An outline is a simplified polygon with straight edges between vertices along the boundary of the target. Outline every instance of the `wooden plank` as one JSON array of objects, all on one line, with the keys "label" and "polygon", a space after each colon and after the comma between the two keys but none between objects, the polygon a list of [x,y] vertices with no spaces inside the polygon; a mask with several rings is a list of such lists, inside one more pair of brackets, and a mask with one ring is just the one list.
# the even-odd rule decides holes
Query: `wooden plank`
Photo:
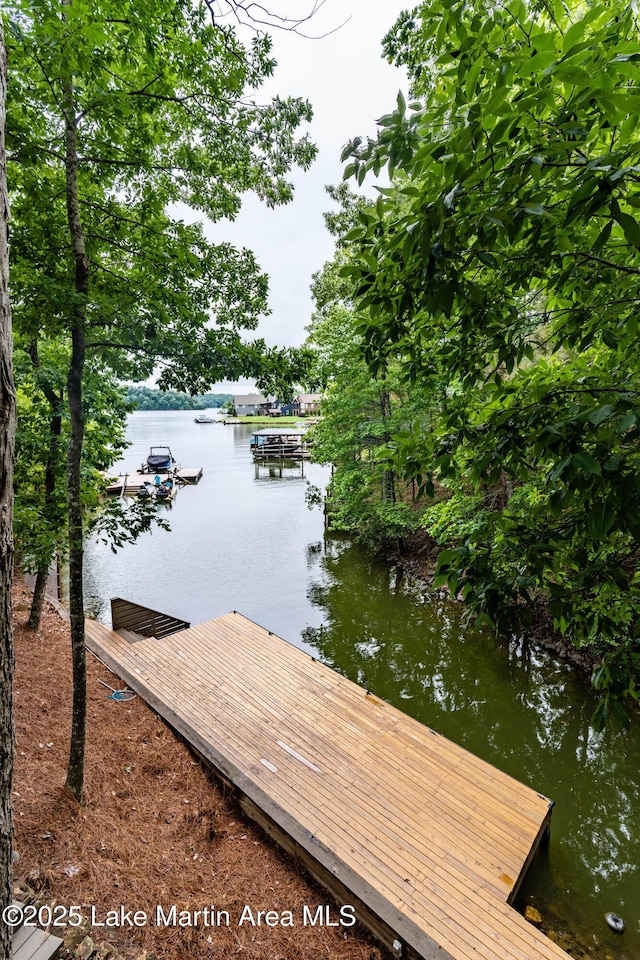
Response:
[{"label": "wooden plank", "polygon": [[12,936],[12,960],[47,960],[56,956],[62,945],[63,940],[35,927],[27,927],[23,926]]},{"label": "wooden plank", "polygon": [[[393,771],[395,776],[399,781],[399,788],[398,792],[400,796],[408,801],[411,801],[412,788],[414,781],[421,775],[411,771],[411,778],[403,780],[403,768],[396,764]],[[522,834],[523,822],[519,817],[512,830],[505,834],[505,843],[508,844],[512,842],[514,837],[520,837]],[[535,836],[538,828],[539,820],[537,816],[532,822],[530,817],[524,823],[524,825],[530,824],[529,829],[533,831],[533,836]],[[471,825],[468,829],[472,836],[474,831],[477,833],[478,822],[473,822],[472,818],[468,817],[468,820]],[[549,805],[548,801],[544,801],[541,810],[542,816],[546,818],[548,813]],[[483,819],[480,824],[483,828],[483,831],[494,826],[487,819]],[[440,807],[445,803],[449,804],[448,796],[450,793],[450,783],[445,783],[447,796],[446,801],[440,801]],[[423,786],[428,789],[433,793],[434,783],[426,779]],[[321,718],[314,718],[313,730],[318,733],[318,724],[322,722]],[[502,829],[503,824],[498,818],[496,813],[495,819],[499,830]],[[530,848],[528,843],[522,847],[525,856]],[[488,797],[483,795],[482,798],[485,804],[492,799],[492,795]],[[459,821],[455,825],[458,830],[461,826],[464,831],[464,823]],[[519,867],[513,870],[514,878],[519,871]],[[442,815],[447,818],[448,815],[447,811],[443,810]],[[378,759],[381,753],[381,749],[377,749]],[[259,694],[254,685],[254,693]],[[465,800],[464,791],[460,792]],[[474,781],[474,791],[477,786]],[[296,689],[296,698],[299,692]],[[421,757],[421,763],[425,759]],[[381,745],[379,739],[377,744]],[[191,632],[193,635],[194,627]]]},{"label": "wooden plank", "polygon": [[[393,734],[394,745],[398,737],[405,736],[414,742],[424,743],[428,739],[434,750],[439,751],[442,756],[456,756],[458,760],[463,759],[465,768],[471,781],[476,783],[479,778],[492,783],[492,790],[498,782],[518,799],[531,790],[527,787],[454,744],[419,723],[405,724],[406,715],[390,705],[374,697],[367,696],[367,703],[375,702],[386,711],[394,725]],[[249,641],[252,635],[246,626],[250,625],[262,634],[261,640],[264,645],[272,634],[238,614],[220,617],[215,624],[223,628],[228,619],[234,617],[235,635],[240,634]],[[360,687],[338,674],[332,672],[335,679],[336,707],[341,700],[348,709],[347,699],[364,692]],[[310,656],[294,647],[283,653],[283,665],[288,657],[302,659]],[[267,666],[272,662],[277,651],[270,647]],[[372,746],[376,754],[379,748],[379,740]],[[540,797],[545,807],[549,804],[548,798]],[[277,638],[279,647],[283,648],[285,644]],[[238,647],[238,652],[242,654],[242,647]],[[346,690],[346,696],[341,696]]]},{"label": "wooden plank", "polygon": [[145,636],[163,637],[175,632],[187,629],[191,625],[186,621],[135,603],[119,598],[111,598],[111,617],[114,630],[127,629]]},{"label": "wooden plank", "polygon": [[119,628],[117,632],[123,639],[130,643],[136,643],[145,638],[140,634],[130,630]]},{"label": "wooden plank", "polygon": [[203,467],[197,468],[181,468],[176,472],[176,476],[185,484],[197,484],[202,477],[203,473]]},{"label": "wooden plank", "polygon": [[430,959],[438,957],[446,960],[450,956],[417,925],[404,916],[382,895],[347,865],[342,863],[331,851],[313,837],[305,826],[297,822],[294,816],[281,808],[258,785],[253,783],[231,760],[202,738],[197,730],[145,685],[136,674],[124,669],[104,647],[97,647],[90,635],[89,646],[110,669],[140,693],[148,703],[231,783],[269,817],[322,867],[351,890],[357,885],[371,910],[394,930],[402,923],[403,929],[418,945],[418,956]]},{"label": "wooden plank", "polygon": [[[451,820],[442,802],[433,805],[438,809],[439,815],[437,819],[440,832],[443,836],[448,836],[451,844],[463,846],[465,850],[481,850],[484,842],[479,834],[477,822],[471,824],[468,830],[463,822]],[[403,808],[402,812],[394,806],[390,807],[387,799],[386,804],[390,818],[400,819],[401,813],[411,815],[411,804],[421,796],[417,791],[412,791],[412,784],[410,780],[402,781],[402,770],[398,770],[400,781],[397,785],[396,798]],[[368,785],[369,791],[372,786],[377,790],[386,785],[381,772],[369,767],[370,776]],[[331,757],[333,773],[341,780],[340,763],[336,764],[337,753],[333,752]],[[204,664],[194,656],[190,659],[192,666],[200,671]],[[420,813],[422,813],[422,825],[424,826],[424,812],[415,809],[415,826],[420,825]],[[247,708],[246,700],[239,697],[238,703],[246,714]],[[518,858],[517,867],[512,868],[514,875],[518,874],[522,858]],[[298,737],[305,737],[305,731],[297,728]],[[313,731],[316,736],[319,731],[318,724],[314,723]],[[353,768],[354,756],[348,756],[349,765]],[[323,742],[323,751],[326,755],[328,740]],[[253,687],[253,695],[259,698],[259,692]],[[498,876],[504,874],[504,867],[497,871]],[[197,646],[191,646],[191,654],[198,650]],[[346,789],[349,784],[343,780],[341,785]],[[447,825],[450,820],[452,829],[449,834]],[[263,709],[268,712],[269,706],[263,703]],[[364,803],[368,802],[369,792],[364,797]],[[306,741],[308,746],[312,749],[312,741]],[[434,785],[427,783],[426,787],[430,789]],[[194,635],[194,627],[189,634]],[[458,833],[452,832],[454,827]],[[528,844],[524,852],[528,852]],[[485,820],[481,825],[486,826]],[[501,893],[503,888],[499,887]]]},{"label": "wooden plank", "polygon": [[[178,688],[176,684],[179,679],[179,672],[180,668],[178,666],[174,665],[172,669],[172,674],[171,687],[175,689],[177,693]],[[183,707],[191,709],[188,696],[185,697],[184,691],[180,691],[181,703]],[[385,832],[385,821],[383,820],[382,824],[377,826],[371,822],[366,825],[371,829],[374,825],[378,831]],[[427,872],[435,867],[433,862],[424,865],[424,868]],[[398,841],[397,837],[392,837],[391,842],[397,845]],[[432,839],[430,844],[434,847],[439,845]],[[416,863],[415,868],[416,872],[420,871],[420,866]],[[406,834],[410,837],[413,831],[409,829]],[[309,783],[308,788],[313,789],[314,785]],[[498,892],[502,894],[502,888],[498,887]],[[366,802],[368,803],[370,797],[366,796]],[[389,811],[389,815],[392,815],[393,811]],[[168,690],[169,696],[172,690]],[[246,703],[245,705],[245,713],[246,711]],[[369,821],[372,820],[369,816]],[[479,881],[482,878],[478,877]],[[189,665],[192,666],[193,662]],[[159,661],[155,662],[159,664]]]},{"label": "wooden plank", "polygon": [[53,960],[58,954],[63,945],[63,940],[50,934],[44,934],[44,938],[29,957],[19,957],[14,955],[13,960]]},{"label": "wooden plank", "polygon": [[[478,917],[482,917],[483,915],[482,911],[486,908],[486,904],[482,903],[480,906],[480,911],[473,919],[475,930],[474,938],[482,934],[482,922],[478,923]],[[446,894],[441,894],[441,905],[443,909],[448,905],[448,900]],[[462,894],[461,905],[464,910],[464,899],[466,895],[466,892]],[[521,960],[529,960],[528,954],[521,954]],[[383,863],[376,863],[376,869],[385,868]],[[494,944],[492,939],[491,942],[491,949],[494,950]]]},{"label": "wooden plank", "polygon": [[230,614],[209,623],[175,633],[162,640],[142,640],[132,644],[105,628],[87,626],[88,645],[202,754],[223,780],[234,784],[247,811],[286,848],[293,850],[340,902],[358,901],[365,922],[388,947],[396,936],[405,945],[405,956],[453,958],[457,960],[558,960],[567,956],[506,905],[549,819],[549,801],[442,738],[240,615]]},{"label": "wooden plank", "polygon": [[[176,684],[175,683],[178,678],[176,672],[175,672],[178,668],[174,667],[174,671],[172,677],[172,684]],[[188,705],[187,703],[183,701],[183,707],[187,707]],[[181,697],[185,697],[183,693],[181,693]],[[383,827],[384,825],[384,820],[382,825]],[[353,815],[353,810],[352,813]]]}]

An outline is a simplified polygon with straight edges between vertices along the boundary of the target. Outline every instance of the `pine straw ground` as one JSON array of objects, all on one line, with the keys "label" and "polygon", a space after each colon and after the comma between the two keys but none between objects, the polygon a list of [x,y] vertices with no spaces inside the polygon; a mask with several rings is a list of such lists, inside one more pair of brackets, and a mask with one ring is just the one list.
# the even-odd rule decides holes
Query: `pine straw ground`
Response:
[{"label": "pine straw ground", "polygon": [[[99,678],[120,690],[124,685],[89,653],[88,658],[88,735],[84,806],[78,806],[64,787],[69,741],[71,693],[69,627],[53,607],[47,606],[38,635],[26,628],[30,595],[20,582],[15,595],[16,680],[15,846],[20,855],[18,875],[61,905],[81,904],[85,916],[93,905],[98,920],[120,905],[155,916],[156,904],[190,911],[211,906],[230,912],[230,926],[186,928],[147,926],[137,929],[107,931],[95,926],[90,932],[96,942],[107,941],[125,956],[138,957],[147,950],[160,958],[220,960],[237,956],[257,960],[382,960],[383,954],[362,930],[302,926],[303,907],[330,902],[326,893],[306,880],[296,862],[283,854],[242,815],[231,796],[224,796],[183,742],[139,699],[114,703]],[[292,910],[295,927],[236,925],[245,904],[253,910]]]}]

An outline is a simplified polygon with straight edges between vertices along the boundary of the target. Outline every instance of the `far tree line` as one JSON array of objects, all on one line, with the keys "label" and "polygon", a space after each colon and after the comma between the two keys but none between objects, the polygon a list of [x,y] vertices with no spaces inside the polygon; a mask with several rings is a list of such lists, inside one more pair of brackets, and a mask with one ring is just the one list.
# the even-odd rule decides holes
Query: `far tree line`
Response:
[{"label": "far tree line", "polygon": [[233,400],[232,394],[224,393],[207,393],[196,396],[192,396],[182,391],[170,390],[161,390],[141,385],[129,385],[126,390],[126,400],[134,409],[143,410],[194,410],[219,409]]}]

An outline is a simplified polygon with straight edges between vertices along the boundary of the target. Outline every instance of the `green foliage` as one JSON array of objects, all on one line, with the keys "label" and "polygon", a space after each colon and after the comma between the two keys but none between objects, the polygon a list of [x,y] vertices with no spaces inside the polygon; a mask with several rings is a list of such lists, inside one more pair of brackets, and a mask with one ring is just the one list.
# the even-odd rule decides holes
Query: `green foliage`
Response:
[{"label": "green foliage", "polygon": [[480,538],[486,530],[488,505],[485,498],[468,490],[457,490],[449,497],[439,500],[423,511],[421,518],[421,525],[438,544],[445,545]]},{"label": "green foliage", "polygon": [[126,543],[134,543],[142,533],[152,531],[154,527],[170,531],[169,522],[158,514],[157,504],[152,500],[138,498],[126,503],[120,498],[111,498],[92,519],[89,525],[89,532],[99,541],[108,545],[114,553]]},{"label": "green foliage", "polygon": [[[322,418],[312,431],[312,456],[315,462],[332,463],[333,473],[327,492],[328,518],[331,528],[353,534],[375,548],[391,541],[399,542],[417,527],[420,518],[412,502],[412,489],[401,482],[393,465],[392,436],[407,428],[413,418],[425,416],[424,392],[416,387],[411,394],[393,366],[373,377],[363,358],[363,345],[351,299],[351,287],[340,274],[341,266],[349,260],[348,243],[341,243],[334,259],[315,275],[312,288],[316,309],[309,327],[307,344],[315,356],[311,376],[323,390]],[[329,190],[330,196],[340,204],[340,211],[325,217],[331,232],[348,230],[368,205],[342,188]]]},{"label": "green foliage", "polygon": [[[346,175],[359,181],[385,168],[392,181],[373,207],[360,211],[345,239],[351,252],[341,272],[352,291],[365,358],[374,373],[395,364],[408,383],[432,383],[434,376],[446,379],[445,396],[421,454],[422,429],[419,424],[394,443],[395,466],[433,493],[435,480],[479,495],[500,494],[495,508],[471,517],[448,517],[453,543],[440,558],[440,578],[462,594],[483,619],[512,629],[542,597],[549,602],[558,627],[576,644],[596,647],[612,667],[598,679],[607,704],[598,719],[620,712],[637,681],[638,550],[640,531],[640,374],[637,355],[640,261],[640,135],[638,131],[638,25],[634,6],[621,2],[488,5],[457,0],[444,4],[428,1],[400,19],[386,39],[386,55],[409,66],[416,101],[408,104],[400,94],[394,111],[381,118],[376,140],[355,140],[345,149]],[[449,505],[426,515],[442,535]]]},{"label": "green foliage", "polygon": [[[310,116],[309,104],[292,98],[254,106],[251,96],[273,69],[269,39],[261,34],[245,49],[231,29],[212,19],[206,5],[174,0],[159,15],[155,4],[76,0],[64,7],[37,0],[10,16],[9,176],[12,189],[12,295],[18,328],[32,334],[46,325],[50,336],[67,330],[74,301],[74,266],[68,241],[65,183],[69,170],[65,146],[65,83],[73,83],[73,122],[78,142],[77,180],[83,231],[90,272],[90,297],[87,306],[87,350],[104,358],[123,379],[143,380],[154,372],[159,359],[165,359],[160,386],[202,393],[217,379],[247,375],[274,379],[279,353],[258,340],[243,344],[240,330],[254,329],[267,308],[267,280],[249,251],[206,241],[201,226],[169,216],[169,205],[183,203],[214,220],[236,215],[244,192],[251,189],[271,205],[287,201],[293,193],[286,175],[293,164],[307,169],[316,151],[306,136],[296,139],[296,128]],[[292,363],[290,350],[280,356],[284,365]]]},{"label": "green foliage", "polygon": [[[14,327],[25,344],[40,342],[47,355],[37,373],[21,366],[21,428],[17,530],[25,561],[30,564],[60,545],[65,482],[59,476],[44,515],[42,501],[51,405],[37,390],[46,380],[65,404],[70,332],[77,324],[77,306],[84,308],[83,335],[88,361],[84,381],[85,435],[83,499],[88,509],[95,503],[95,470],[108,466],[122,441],[113,436],[122,427],[123,401],[111,371],[120,379],[145,379],[161,365],[161,385],[202,393],[217,379],[253,375],[269,385],[301,372],[306,364],[295,351],[268,350],[260,339],[244,344],[241,330],[254,329],[267,307],[267,280],[249,251],[207,242],[200,224],[188,224],[168,214],[170,204],[184,203],[214,219],[236,215],[244,191],[253,190],[270,204],[284,202],[292,196],[287,174],[292,164],[307,168],[316,151],[305,135],[296,140],[295,129],[311,115],[308,103],[293,99],[252,106],[250,96],[273,70],[269,38],[258,35],[246,49],[231,30],[210,18],[207,6],[176,1],[158,10],[154,4],[75,0],[67,5],[37,0],[7,13],[10,54],[8,162],[12,212],[11,277]],[[89,297],[76,292],[76,269],[69,240],[67,190],[72,170],[76,181],[89,273]],[[65,138],[70,125],[77,136],[77,157],[70,156]],[[69,433],[66,425],[55,469],[62,471]]]},{"label": "green foliage", "polygon": [[[17,387],[19,427],[16,444],[14,533],[17,551],[23,568],[32,573],[48,568],[55,554],[65,557],[67,546],[66,477],[66,451],[69,434],[69,420],[64,397],[64,372],[69,352],[60,342],[39,344],[38,365],[33,363],[34,347],[26,350],[18,337],[14,363]],[[99,506],[105,483],[103,472],[121,456],[126,447],[126,416],[130,409],[123,390],[109,371],[91,364],[86,373],[85,408],[85,439],[82,469],[82,501],[88,518]]]},{"label": "green foliage", "polygon": [[142,410],[202,410],[210,408],[219,408],[232,399],[231,395],[211,393],[193,397],[186,393],[170,390],[164,391],[140,385],[129,385],[127,389],[127,399],[135,409]]},{"label": "green foliage", "polygon": [[253,191],[270,205],[286,202],[293,193],[287,177],[292,166],[308,167],[316,151],[305,136],[296,139],[298,125],[310,117],[310,105],[293,97],[257,106],[254,94],[273,69],[269,38],[257,33],[248,48],[217,18],[212,3],[171,0],[159,6],[149,0],[64,0],[33,0],[9,12],[8,175],[12,193],[12,297],[15,324],[26,340],[70,338],[71,350],[66,381],[70,428],[67,462],[70,610],[74,694],[68,784],[79,801],[82,797],[86,712],[82,539],[84,535],[81,480],[84,437],[83,395],[86,368],[92,362],[123,380],[144,381],[160,366],[159,387],[203,394],[216,380],[253,376],[263,389],[304,367],[295,351],[268,350],[262,340],[243,342],[242,330],[253,330],[267,307],[267,280],[249,251],[207,241],[201,224],[180,221],[175,213],[183,204],[213,221],[236,216],[245,191]]}]

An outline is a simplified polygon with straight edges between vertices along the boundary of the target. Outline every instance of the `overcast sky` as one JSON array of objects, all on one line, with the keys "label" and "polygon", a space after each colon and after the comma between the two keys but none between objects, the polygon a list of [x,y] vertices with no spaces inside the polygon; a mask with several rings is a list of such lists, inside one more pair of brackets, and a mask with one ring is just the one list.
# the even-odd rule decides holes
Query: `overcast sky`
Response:
[{"label": "overcast sky", "polygon": [[[343,167],[339,157],[344,143],[356,136],[375,135],[377,118],[393,109],[399,88],[406,92],[406,73],[389,65],[381,56],[381,40],[401,11],[413,5],[405,0],[327,0],[322,8],[303,29],[307,33],[318,36],[347,21],[338,31],[321,39],[307,39],[295,34],[271,31],[278,65],[268,87],[262,87],[263,93],[300,96],[310,100],[315,114],[309,131],[319,153],[310,171],[294,173],[295,197],[289,205],[271,211],[252,196],[246,198],[236,222],[218,224],[208,235],[215,240],[224,239],[253,250],[262,268],[269,274],[271,315],[262,320],[258,333],[269,345],[296,346],[303,342],[312,307],[309,290],[312,275],[332,254],[332,241],[325,228],[322,214],[333,206],[323,187],[341,182]],[[287,4],[281,0],[265,1],[266,8],[293,16],[298,11],[311,9],[301,0]],[[247,384],[218,384],[216,389],[241,393]]]}]

